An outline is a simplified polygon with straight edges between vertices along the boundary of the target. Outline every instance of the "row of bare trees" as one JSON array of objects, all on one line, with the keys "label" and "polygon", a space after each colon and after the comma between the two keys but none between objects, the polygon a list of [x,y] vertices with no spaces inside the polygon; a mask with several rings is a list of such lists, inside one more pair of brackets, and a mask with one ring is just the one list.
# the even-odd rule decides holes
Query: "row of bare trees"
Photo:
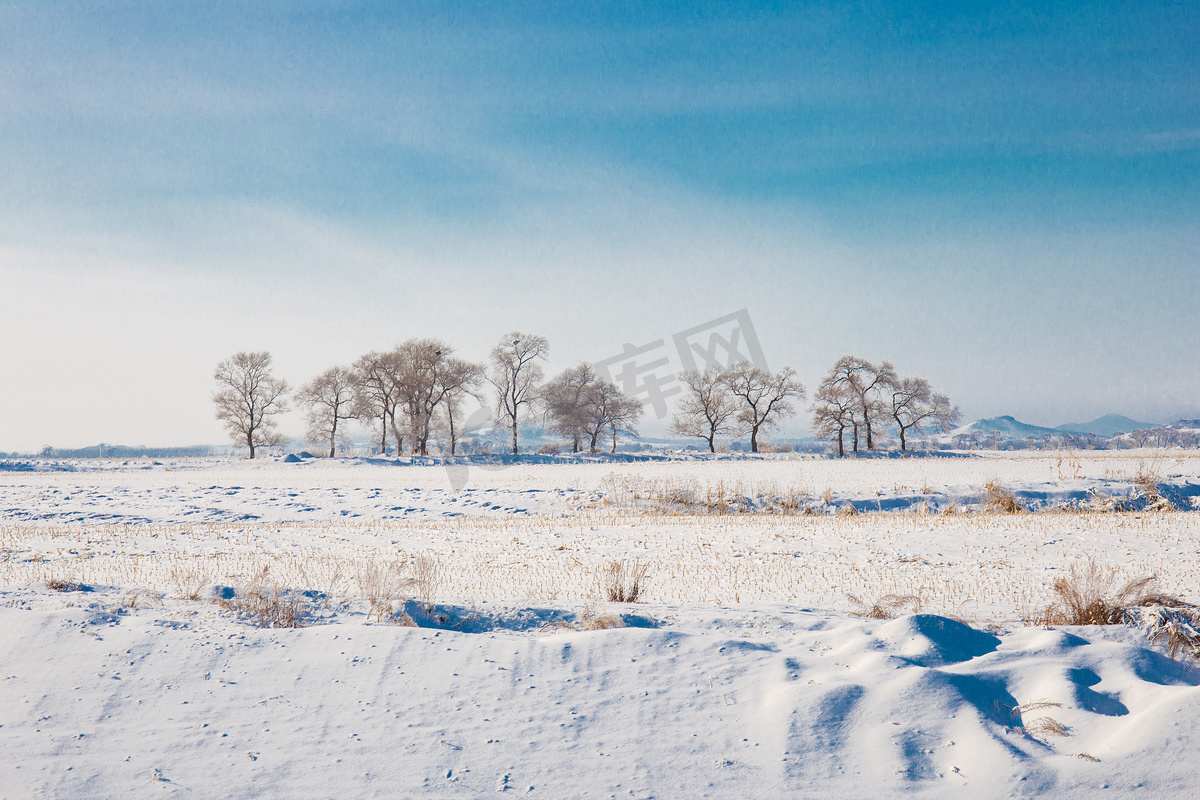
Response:
[{"label": "row of bare trees", "polygon": [[[379,425],[381,453],[387,453],[389,432],[393,436],[397,452],[402,452],[407,439],[414,453],[426,454],[436,415],[443,415],[448,425],[452,452],[457,442],[456,418],[466,397],[478,396],[484,376],[484,367],[455,357],[451,347],[437,339],[410,339],[388,352],[368,352],[349,367],[335,365],[301,387],[294,397],[305,413],[307,440],[327,446],[330,457],[347,441],[345,424],[355,419],[369,426]],[[213,395],[217,416],[237,446],[245,446],[253,459],[258,448],[282,445],[287,439],[277,431],[277,417],[288,409],[289,385],[271,373],[272,357],[268,352],[240,352],[220,363],[213,374],[219,388]]]},{"label": "row of bare trees", "polygon": [[[962,417],[945,394],[936,393],[924,377],[900,377],[890,362],[875,364],[856,356],[844,356],[835,363],[819,386],[812,405],[813,429],[818,437],[837,444],[838,456],[845,456],[847,433],[851,438],[853,452],[858,452],[863,441],[867,450],[874,449],[880,432],[896,430],[902,450],[907,450],[909,436],[933,427],[948,432]],[[790,367],[773,374],[745,361],[726,368],[712,365],[703,370],[686,370],[678,376],[687,389],[670,426],[673,434],[704,439],[714,452],[718,435],[749,435],[752,452],[759,452],[759,432],[775,427],[781,419],[795,414],[794,402],[805,399],[805,390]]]},{"label": "row of bare trees", "polygon": [[573,452],[580,452],[585,441],[591,453],[597,452],[600,437],[606,434],[611,435],[611,453],[616,451],[617,438],[620,433],[636,434],[636,425],[643,411],[641,403],[624,395],[616,385],[600,378],[590,364],[585,362],[576,367],[567,369],[543,387],[541,395],[545,416],[554,432],[571,441]]},{"label": "row of bare trees", "polygon": [[860,440],[865,439],[866,450],[874,449],[877,435],[888,428],[896,430],[902,450],[906,450],[909,435],[920,434],[932,427],[946,433],[961,420],[961,414],[945,394],[936,393],[924,377],[900,377],[891,363],[886,360],[877,364],[848,354],[837,361],[818,387],[811,410],[813,414],[813,429],[818,437],[836,443],[839,456],[844,456],[846,439],[850,434],[853,452],[859,452]]},{"label": "row of bare trees", "polygon": [[[308,441],[327,445],[330,457],[347,441],[345,424],[353,420],[378,430],[380,452],[387,455],[390,435],[397,453],[427,454],[435,429],[447,432],[450,454],[456,454],[463,427],[462,408],[468,397],[486,403],[485,383],[490,384],[497,408],[496,424],[510,431],[512,452],[519,452],[519,421],[540,412],[549,429],[571,442],[574,452],[596,452],[602,437],[610,437],[614,453],[619,435],[636,435],[643,405],[600,377],[588,362],[566,370],[545,384],[543,366],[550,348],[546,338],[514,331],[503,337],[490,354],[490,367],[455,357],[453,348],[439,339],[411,339],[386,352],[367,352],[349,367],[331,367],[300,388],[295,397],[306,416]],[[899,376],[890,361],[876,364],[855,356],[844,356],[836,362],[819,386],[812,406],[814,431],[821,438],[836,443],[839,456],[845,456],[847,435],[856,453],[862,440],[870,451],[883,431],[895,429],[903,451],[910,435],[935,427],[947,432],[962,416],[945,395],[934,392],[926,378]],[[760,436],[796,412],[796,402],[806,399],[805,388],[789,366],[773,373],[746,361],[723,367],[687,370],[678,375],[686,390],[670,427],[675,435],[702,438],[714,452],[718,436],[749,435],[752,452],[759,452]],[[269,352],[242,353],[220,362],[213,375],[219,386],[213,397],[217,414],[236,444],[247,447],[251,459],[259,447],[283,444],[275,419],[288,408],[289,384],[273,376]]]},{"label": "row of bare trees", "polygon": [[713,364],[702,370],[693,369],[680,372],[679,377],[685,388],[684,396],[672,420],[671,431],[676,435],[703,438],[714,453],[716,437],[726,435],[750,435],[751,452],[759,452],[759,434],[778,425],[780,419],[795,414],[794,401],[805,399],[805,389],[789,366],[773,374],[744,360],[725,368]]},{"label": "row of bare trees", "polygon": [[[455,357],[453,348],[439,339],[411,339],[386,352],[371,351],[357,359],[350,367],[334,366],[314,378],[296,391],[295,400],[305,412],[307,440],[327,446],[330,457],[346,442],[346,423],[354,420],[378,431],[380,453],[388,454],[390,436],[397,453],[428,454],[434,430],[447,432],[450,454],[456,454],[462,430],[462,408],[468,397],[486,403],[485,383],[490,384],[497,406],[496,425],[504,425],[511,433],[512,453],[519,451],[519,422],[540,410],[555,431],[572,440],[577,452],[584,440],[594,453],[601,435],[610,434],[614,452],[619,434],[635,432],[642,405],[623,395],[615,385],[599,379],[588,363],[568,370],[543,387],[543,367],[549,348],[546,338],[514,331],[504,336],[490,354],[490,367]],[[213,396],[217,416],[237,445],[247,447],[251,459],[260,447],[282,445],[286,438],[277,431],[277,417],[288,409],[289,384],[271,374],[272,358],[268,352],[240,352],[218,364],[213,376],[219,387]]]},{"label": "row of bare trees", "polygon": [[330,455],[335,454],[339,420],[355,419],[370,427],[378,425],[380,453],[387,454],[389,432],[398,454],[404,452],[406,441],[414,454],[427,455],[436,416],[445,419],[452,454],[456,451],[460,432],[455,419],[461,419],[461,407],[468,397],[480,398],[486,370],[483,365],[457,358],[452,347],[439,339],[411,339],[388,351],[372,351],[358,358],[350,368],[333,367],[303,387],[300,398],[307,411],[309,440],[330,442]]}]

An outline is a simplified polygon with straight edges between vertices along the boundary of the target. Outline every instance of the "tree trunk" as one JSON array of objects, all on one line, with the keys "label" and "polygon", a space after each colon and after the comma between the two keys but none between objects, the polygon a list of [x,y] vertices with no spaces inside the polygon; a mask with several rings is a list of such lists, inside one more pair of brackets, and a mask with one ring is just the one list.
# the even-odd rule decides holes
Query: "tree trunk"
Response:
[{"label": "tree trunk", "polygon": [[403,456],[403,449],[404,438],[396,424],[395,415],[396,410],[394,407],[390,418],[394,439],[396,444],[397,456]]},{"label": "tree trunk", "polygon": [[710,449],[710,453],[715,453],[715,446],[714,442],[715,438],[715,432],[711,432],[707,439]]},{"label": "tree trunk", "polygon": [[753,426],[751,433],[751,453],[758,453],[758,449],[757,436],[758,426]]},{"label": "tree trunk", "polygon": [[431,426],[432,412],[423,415],[421,431],[418,443],[420,455],[424,456],[428,455],[428,443]]},{"label": "tree trunk", "polygon": [[456,440],[453,416],[453,412],[451,403],[448,399],[447,404],[447,411],[451,449],[450,456],[456,456]]},{"label": "tree trunk", "polygon": [[617,442],[617,430],[614,425],[612,428],[612,446],[611,453],[615,454],[616,450]]},{"label": "tree trunk", "polygon": [[381,455],[386,456],[387,444],[386,446],[387,418],[386,411],[381,418]]},{"label": "tree trunk", "polygon": [[906,444],[905,429],[903,426],[899,426],[899,434],[901,443],[901,447],[902,451],[906,451]]},{"label": "tree trunk", "polygon": [[512,454],[518,454],[518,425],[515,413],[512,419]]},{"label": "tree trunk", "polygon": [[845,426],[841,426],[839,430],[838,442],[839,452],[838,451],[839,458],[844,458],[844,440]]}]

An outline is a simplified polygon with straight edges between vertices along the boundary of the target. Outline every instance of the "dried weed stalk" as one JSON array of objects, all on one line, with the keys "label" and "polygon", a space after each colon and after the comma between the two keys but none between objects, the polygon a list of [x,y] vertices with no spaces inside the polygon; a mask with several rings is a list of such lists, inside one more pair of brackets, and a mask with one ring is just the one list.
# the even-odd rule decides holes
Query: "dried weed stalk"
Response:
[{"label": "dried weed stalk", "polygon": [[82,590],[82,585],[77,582],[62,578],[54,577],[46,581],[46,587],[54,591],[61,592],[75,592]]},{"label": "dried weed stalk", "polygon": [[212,577],[211,571],[195,561],[186,566],[177,563],[171,567],[169,577],[176,590],[176,597],[185,600],[198,601],[202,596],[205,588],[209,583]]},{"label": "dried weed stalk", "polygon": [[635,561],[631,566],[620,560],[613,560],[603,567],[599,576],[600,589],[604,597],[611,602],[624,602],[631,603],[638,602],[639,597],[644,593],[648,566]]},{"label": "dried weed stalk", "polygon": [[244,589],[237,591],[228,606],[257,626],[263,628],[299,628],[304,626],[305,603],[299,592],[281,587],[278,583],[268,580],[268,570],[265,566]]},{"label": "dried weed stalk", "polygon": [[1067,728],[1055,719],[1047,716],[1043,716],[1033,720],[1024,726],[1025,733],[1032,736],[1060,736],[1064,737],[1069,735]]},{"label": "dried weed stalk", "polygon": [[394,602],[403,598],[403,592],[419,583],[416,578],[404,575],[406,561],[394,560],[387,563],[371,561],[362,562],[358,565],[355,576],[361,595],[369,604],[368,617],[380,622],[394,615]]},{"label": "dried weed stalk", "polygon": [[441,578],[441,566],[436,554],[426,551],[417,555],[413,561],[413,580],[417,589],[417,597],[428,610],[432,609],[434,599],[437,594]]},{"label": "dried weed stalk", "polygon": [[1011,514],[1024,512],[1025,508],[1020,503],[1014,494],[994,480],[989,482],[985,485],[986,499],[985,510],[992,513],[1004,513]]},{"label": "dried weed stalk", "polygon": [[866,601],[853,594],[848,594],[847,598],[855,606],[855,610],[851,612],[854,616],[881,620],[892,619],[905,613],[919,613],[923,604],[922,598],[918,595],[885,594],[873,601]]},{"label": "dried weed stalk", "polygon": [[1041,625],[1099,625],[1138,624],[1142,621],[1135,610],[1150,607],[1181,608],[1189,605],[1179,598],[1156,590],[1157,578],[1153,576],[1138,578],[1117,587],[1115,572],[1100,565],[1091,558],[1084,565],[1073,564],[1066,575],[1058,578],[1053,585],[1053,590],[1058,599],[1032,618],[1032,622]]}]

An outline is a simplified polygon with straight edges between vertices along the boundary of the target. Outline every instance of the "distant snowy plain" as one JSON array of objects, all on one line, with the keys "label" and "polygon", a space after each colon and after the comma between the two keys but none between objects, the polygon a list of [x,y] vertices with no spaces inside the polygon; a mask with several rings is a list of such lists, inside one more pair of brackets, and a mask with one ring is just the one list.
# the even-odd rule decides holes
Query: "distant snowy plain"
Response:
[{"label": "distant snowy plain", "polygon": [[[1164,590],[1198,601],[1200,457],[1194,452],[1146,451],[833,460],[792,456],[663,459],[537,458],[508,463],[411,464],[411,459],[0,462],[0,753],[0,797],[477,797],[505,793],[536,797],[822,797],[1195,796],[1200,790],[1200,671],[1125,627],[1042,629],[1020,621],[1051,599],[1050,585],[1069,566],[1090,555],[1123,578],[1157,574]],[[302,594],[307,627],[265,630],[213,600],[257,582]],[[431,597],[396,598],[391,615],[372,614],[367,594],[381,564],[409,575],[419,553],[439,564]],[[614,560],[648,567],[644,603],[604,601],[600,574]],[[850,595],[869,601],[887,593],[920,596],[923,612],[888,621],[854,618]],[[1033,514],[984,514],[988,484],[1008,490]],[[625,628],[570,630],[586,615],[619,617]],[[1160,500],[1152,506],[1139,489],[1152,474]]]}]

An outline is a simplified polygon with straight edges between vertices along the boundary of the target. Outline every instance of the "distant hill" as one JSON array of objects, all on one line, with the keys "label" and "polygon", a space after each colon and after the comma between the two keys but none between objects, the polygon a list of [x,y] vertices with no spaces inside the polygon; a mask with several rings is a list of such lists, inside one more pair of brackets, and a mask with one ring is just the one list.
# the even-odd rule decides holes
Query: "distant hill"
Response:
[{"label": "distant hill", "polygon": [[1117,432],[1129,432],[1157,427],[1157,423],[1140,422],[1118,414],[1107,414],[1087,423],[1074,423],[1057,426],[1056,430],[1071,433],[1092,433],[1106,438],[1114,436]]},{"label": "distant hill", "polygon": [[1022,439],[1032,436],[1062,434],[1064,431],[1043,427],[1021,422],[1010,416],[1006,415],[994,418],[980,419],[958,432],[970,433],[977,432],[989,435],[998,433],[1005,438]]}]

